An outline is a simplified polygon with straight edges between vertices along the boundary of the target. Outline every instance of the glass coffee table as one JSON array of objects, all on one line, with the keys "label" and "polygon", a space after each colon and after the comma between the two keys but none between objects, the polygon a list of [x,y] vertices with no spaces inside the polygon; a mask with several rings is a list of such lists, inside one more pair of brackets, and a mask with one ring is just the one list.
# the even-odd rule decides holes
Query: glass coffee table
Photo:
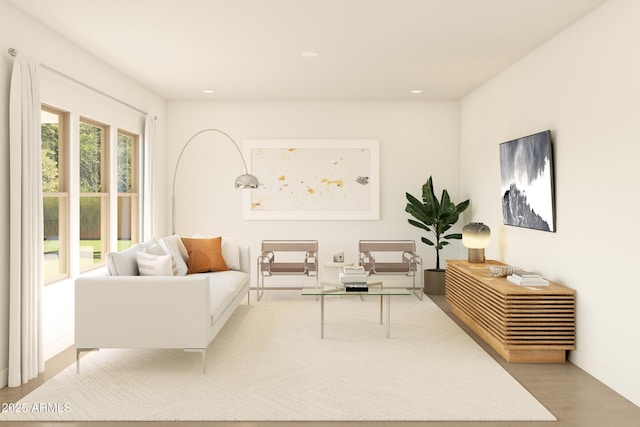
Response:
[{"label": "glass coffee table", "polygon": [[347,291],[338,283],[322,282],[316,287],[306,287],[302,289],[302,295],[307,296],[314,296],[320,298],[320,337],[324,339],[324,311],[325,297],[334,297],[357,296],[361,298],[368,296],[379,296],[380,300],[380,325],[386,323],[386,338],[390,338],[390,318],[391,296],[408,296],[413,293],[408,289],[403,287],[384,287],[382,282],[368,283],[368,290],[360,292]]}]

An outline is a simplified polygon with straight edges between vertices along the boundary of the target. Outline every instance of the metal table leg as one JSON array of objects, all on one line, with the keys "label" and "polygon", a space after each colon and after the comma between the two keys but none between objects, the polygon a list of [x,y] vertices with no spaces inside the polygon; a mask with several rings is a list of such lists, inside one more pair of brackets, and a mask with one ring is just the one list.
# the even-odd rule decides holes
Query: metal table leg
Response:
[{"label": "metal table leg", "polygon": [[390,338],[390,303],[391,295],[387,295],[386,298],[386,324],[387,322],[386,331],[386,338]]},{"label": "metal table leg", "polygon": [[322,340],[324,337],[324,295],[321,295],[320,298],[320,303],[321,317],[320,321],[321,325],[321,329],[320,336]]}]

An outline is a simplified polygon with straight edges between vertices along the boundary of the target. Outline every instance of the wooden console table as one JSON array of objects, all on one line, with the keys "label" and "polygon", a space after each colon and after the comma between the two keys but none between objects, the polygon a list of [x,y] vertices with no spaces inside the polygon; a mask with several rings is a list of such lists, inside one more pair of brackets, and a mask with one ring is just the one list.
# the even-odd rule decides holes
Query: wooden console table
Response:
[{"label": "wooden console table", "polygon": [[484,263],[470,263],[465,260],[448,260],[446,271],[446,298],[451,305],[451,311],[509,362],[545,362],[550,363],[565,362],[567,351],[575,349],[576,307],[574,290],[552,282],[547,286],[533,287],[523,287],[512,284],[505,277],[494,277],[489,270],[490,265],[504,265],[503,263],[488,260]]}]

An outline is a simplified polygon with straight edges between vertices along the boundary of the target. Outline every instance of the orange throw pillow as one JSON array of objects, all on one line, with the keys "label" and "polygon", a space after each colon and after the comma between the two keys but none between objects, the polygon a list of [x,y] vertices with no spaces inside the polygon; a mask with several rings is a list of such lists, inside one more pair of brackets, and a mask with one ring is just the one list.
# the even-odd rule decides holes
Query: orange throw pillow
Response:
[{"label": "orange throw pillow", "polygon": [[188,238],[181,238],[188,252],[188,274],[207,272],[226,271],[229,269],[222,255],[221,245],[222,237],[208,239]]}]

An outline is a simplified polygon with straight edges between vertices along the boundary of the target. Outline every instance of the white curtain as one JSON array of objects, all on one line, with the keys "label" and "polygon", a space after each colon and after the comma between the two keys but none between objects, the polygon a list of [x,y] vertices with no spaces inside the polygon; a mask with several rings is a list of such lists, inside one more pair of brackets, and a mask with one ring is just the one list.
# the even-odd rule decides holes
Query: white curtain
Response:
[{"label": "white curtain", "polygon": [[38,65],[15,57],[10,86],[10,246],[9,321],[9,362],[8,383],[9,387],[20,386],[44,371],[44,358],[42,332],[41,302],[43,286],[43,221],[41,163],[40,94]]},{"label": "white curtain", "polygon": [[153,174],[152,165],[154,164],[153,160],[154,148],[156,144],[156,117],[148,114],[145,118],[145,126],[144,133],[142,179],[143,184],[142,205],[142,241],[147,241],[157,234],[154,226],[152,213],[154,205],[153,188]]}]

